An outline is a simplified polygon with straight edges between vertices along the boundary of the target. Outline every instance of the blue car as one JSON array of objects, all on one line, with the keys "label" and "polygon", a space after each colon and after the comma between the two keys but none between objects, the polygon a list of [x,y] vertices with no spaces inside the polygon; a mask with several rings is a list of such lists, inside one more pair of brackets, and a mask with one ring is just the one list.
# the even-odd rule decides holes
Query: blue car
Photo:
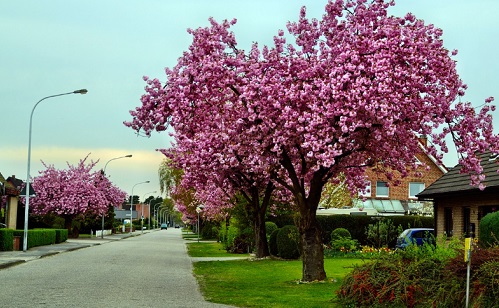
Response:
[{"label": "blue car", "polygon": [[167,230],[167,225],[168,224],[165,223],[161,224],[160,229],[163,230],[163,229]]},{"label": "blue car", "polygon": [[411,243],[421,247],[424,243],[428,243],[434,245],[435,241],[434,228],[411,228],[403,231],[399,236],[397,240],[396,248],[403,249],[410,245]]}]

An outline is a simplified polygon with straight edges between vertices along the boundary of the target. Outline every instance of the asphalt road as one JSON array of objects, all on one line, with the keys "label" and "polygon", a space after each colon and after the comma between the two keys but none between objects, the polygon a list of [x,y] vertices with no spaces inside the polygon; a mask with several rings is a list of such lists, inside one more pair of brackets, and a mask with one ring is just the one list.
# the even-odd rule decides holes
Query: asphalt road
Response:
[{"label": "asphalt road", "polygon": [[158,231],[73,251],[58,254],[50,257],[42,258],[0,270],[0,307],[203,307],[229,307],[204,301],[192,272],[192,263],[186,252],[180,229],[171,229]]}]

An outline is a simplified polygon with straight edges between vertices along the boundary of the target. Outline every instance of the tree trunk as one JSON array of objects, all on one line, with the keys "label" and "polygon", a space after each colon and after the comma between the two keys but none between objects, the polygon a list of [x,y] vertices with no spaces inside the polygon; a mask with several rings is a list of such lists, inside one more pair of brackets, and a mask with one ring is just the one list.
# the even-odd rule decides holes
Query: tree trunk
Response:
[{"label": "tree trunk", "polygon": [[305,213],[302,212],[298,221],[298,228],[300,233],[302,249],[302,281],[312,282],[313,281],[322,281],[326,279],[326,274],[324,268],[324,248],[322,242],[322,231],[318,222],[314,211],[312,214],[311,212]]},{"label": "tree trunk", "polygon": [[68,231],[68,237],[71,238],[78,238],[79,236],[79,232],[78,228],[75,227],[75,228],[72,227],[73,217],[64,216],[65,223],[65,227]]},{"label": "tree trunk", "polygon": [[258,208],[254,208],[253,213],[254,226],[255,244],[255,250],[256,258],[262,258],[270,256],[266,234],[265,217],[265,212]]}]

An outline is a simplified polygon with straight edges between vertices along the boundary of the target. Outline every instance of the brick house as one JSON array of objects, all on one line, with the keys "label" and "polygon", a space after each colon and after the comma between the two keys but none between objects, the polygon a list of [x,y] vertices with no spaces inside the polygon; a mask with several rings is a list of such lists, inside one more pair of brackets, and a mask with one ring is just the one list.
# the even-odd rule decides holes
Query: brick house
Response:
[{"label": "brick house", "polygon": [[[0,195],[2,199],[1,205],[5,208],[5,225],[9,228],[13,229],[17,229],[18,225],[21,225],[17,222],[22,219],[24,210],[24,205],[18,207],[19,201],[22,185],[23,187],[23,180],[17,179],[14,175],[5,179],[0,172]],[[2,224],[4,222],[0,221]]]},{"label": "brick house", "polygon": [[499,157],[488,153],[481,154],[482,159],[481,164],[486,178],[484,182],[486,186],[485,190],[480,190],[476,187],[470,185],[470,179],[469,175],[460,173],[461,166],[457,165],[427,188],[418,195],[419,200],[429,200],[434,202],[435,227],[436,235],[458,236],[459,237],[472,235],[478,236],[478,228],[481,218],[487,214],[499,210],[499,175],[497,171],[499,168]]},{"label": "brick house", "polygon": [[[422,176],[416,176],[414,172],[403,179],[396,173],[392,181],[388,180],[383,172],[377,172],[376,168],[371,168],[366,171],[369,181],[366,183],[368,192],[363,196],[367,198],[360,206],[366,209],[375,208],[380,215],[402,215],[414,213],[422,215],[433,215],[433,208],[431,203],[419,201],[417,195],[442,176],[447,173],[446,167],[438,163],[437,160],[426,151],[427,142],[427,138],[420,138],[419,141],[421,152],[414,155],[421,164],[416,171],[421,173]],[[392,185],[397,179],[401,181],[399,185]]]},{"label": "brick house", "polygon": [[[447,172],[447,168],[443,165],[438,163],[436,159],[426,151],[427,143],[427,139],[423,137],[419,138],[420,152],[415,154],[417,161],[421,163],[416,171],[404,178],[399,177],[396,173],[392,181],[388,180],[383,171],[372,168],[367,169],[366,173],[368,180],[366,183],[367,193],[361,196],[365,198],[365,201],[358,200],[354,201],[353,200],[355,211],[350,207],[341,209],[334,208],[330,209],[319,208],[317,215],[352,214],[375,215],[398,215],[415,214],[433,216],[433,204],[430,202],[418,200],[417,195]],[[399,185],[394,185],[393,182],[398,179],[400,181]],[[416,172],[421,173],[421,176],[416,176]]]}]

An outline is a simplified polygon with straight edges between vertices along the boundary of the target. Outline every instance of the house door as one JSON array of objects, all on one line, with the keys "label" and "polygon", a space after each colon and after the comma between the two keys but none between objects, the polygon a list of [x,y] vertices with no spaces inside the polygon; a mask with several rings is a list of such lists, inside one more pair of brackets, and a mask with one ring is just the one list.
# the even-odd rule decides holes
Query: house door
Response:
[{"label": "house door", "polygon": [[444,209],[444,230],[447,237],[452,237],[453,233],[453,221],[452,208],[448,207],[447,207],[445,208]]}]

